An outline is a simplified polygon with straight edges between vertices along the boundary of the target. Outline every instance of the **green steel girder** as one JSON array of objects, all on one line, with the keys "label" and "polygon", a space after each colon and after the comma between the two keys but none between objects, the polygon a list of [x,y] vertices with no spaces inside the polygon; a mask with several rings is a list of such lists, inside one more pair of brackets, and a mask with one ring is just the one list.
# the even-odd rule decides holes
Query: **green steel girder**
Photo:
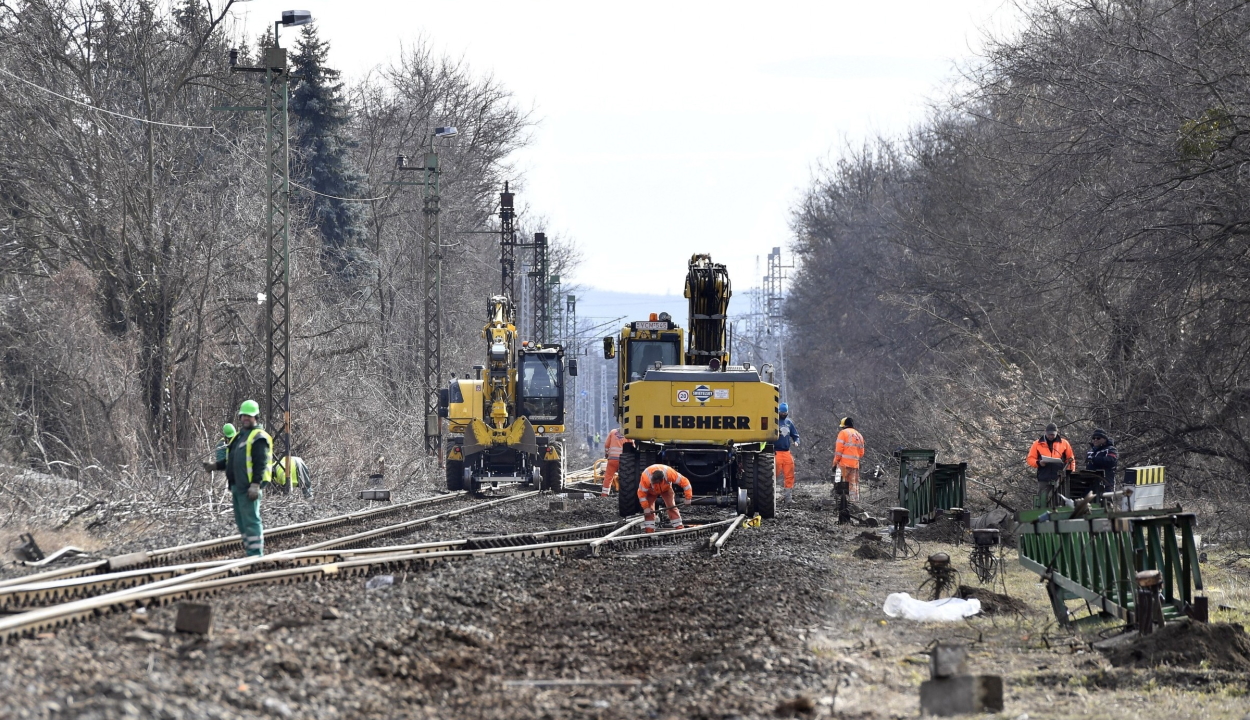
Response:
[{"label": "green steel girder", "polygon": [[1159,570],[1163,578],[1162,594],[1166,614],[1173,616],[1190,613],[1203,587],[1193,529],[1195,514],[1164,510],[1117,513],[1099,509],[1095,515],[1070,520],[1062,514],[1040,514],[1017,527],[1021,565],[1048,581],[1056,616],[1061,622],[1069,622],[1063,599],[1082,598],[1098,611],[1132,622],[1135,603],[1136,574],[1144,570]]},{"label": "green steel girder", "polygon": [[902,449],[894,453],[899,459],[899,506],[907,508],[910,514],[909,525],[913,527],[920,523],[932,522],[942,511],[964,507],[966,492],[966,463],[944,464],[936,462],[936,451],[927,449]]}]

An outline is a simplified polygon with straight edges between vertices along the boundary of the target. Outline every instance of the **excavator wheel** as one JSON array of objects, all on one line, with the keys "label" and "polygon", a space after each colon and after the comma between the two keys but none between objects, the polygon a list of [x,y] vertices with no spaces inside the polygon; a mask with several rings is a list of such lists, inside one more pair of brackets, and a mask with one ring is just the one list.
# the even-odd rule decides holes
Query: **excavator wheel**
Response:
[{"label": "excavator wheel", "polygon": [[618,512],[621,517],[628,517],[640,514],[642,510],[637,494],[641,473],[639,465],[639,454],[628,445],[623,451],[619,460],[618,475],[619,490],[618,497]]},{"label": "excavator wheel", "polygon": [[775,489],[775,459],[773,453],[758,453],[751,464],[754,475],[751,492],[751,499],[755,512],[759,513],[762,519],[771,519],[775,517],[776,494]]},{"label": "excavator wheel", "polygon": [[562,488],[563,486],[562,468],[560,460],[548,460],[542,462],[542,489],[554,492]]},{"label": "excavator wheel", "polygon": [[446,465],[447,489],[452,492],[464,490],[464,464],[463,460],[447,460]]}]

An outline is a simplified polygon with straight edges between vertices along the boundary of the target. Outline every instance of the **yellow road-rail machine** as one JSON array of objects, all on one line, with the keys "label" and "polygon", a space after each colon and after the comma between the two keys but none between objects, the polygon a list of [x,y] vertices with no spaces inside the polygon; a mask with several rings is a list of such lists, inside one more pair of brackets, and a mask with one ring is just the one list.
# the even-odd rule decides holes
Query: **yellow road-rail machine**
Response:
[{"label": "yellow road-rail machine", "polygon": [[510,485],[529,484],[551,491],[563,485],[563,444],[558,438],[565,431],[564,350],[560,345],[542,345],[518,340],[515,324],[515,307],[507,296],[492,296],[489,301],[489,320],[481,334],[486,343],[487,364],[474,366],[475,378],[452,379],[448,388],[440,391],[439,413],[447,419],[451,436],[448,441],[446,466],[448,490],[468,489],[474,492]]},{"label": "yellow road-rail machine", "polygon": [[621,517],[641,512],[636,494],[643,469],[656,462],[672,466],[690,480],[696,493],[695,503],[737,508],[741,513],[758,513],[765,519],[775,514],[775,469],[773,444],[777,437],[779,389],[748,364],[731,365],[726,345],[727,309],[732,290],[725,265],[713,263],[708,255],[694,255],[689,262],[685,288],[689,310],[688,331],[683,331],[667,313],[653,314],[649,320],[631,322],[622,329],[618,338],[604,337],[605,358],[617,358],[618,382],[615,411],[627,442],[621,455],[619,506]]}]

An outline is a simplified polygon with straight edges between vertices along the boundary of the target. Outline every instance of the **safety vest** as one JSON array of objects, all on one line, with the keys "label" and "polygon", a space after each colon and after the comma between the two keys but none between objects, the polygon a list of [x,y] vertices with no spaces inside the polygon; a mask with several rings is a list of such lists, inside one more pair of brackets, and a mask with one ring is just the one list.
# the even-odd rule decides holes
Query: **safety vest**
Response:
[{"label": "safety vest", "polygon": [[[273,469],[273,483],[279,486],[285,486],[287,481],[286,472],[286,457],[274,463]],[[298,487],[301,481],[300,474],[300,469],[303,463],[302,459],[298,457],[290,457],[291,473],[291,487]]]},{"label": "safety vest", "polygon": [[[661,464],[654,464],[646,468],[642,473],[637,494],[640,499],[652,494],[659,495],[669,490],[675,485],[681,488],[685,497],[692,497],[693,493],[692,487],[688,479],[669,466]],[[664,471],[665,479],[658,483],[654,483],[651,478],[652,474],[657,471]]]},{"label": "safety vest", "polygon": [[268,443],[270,447],[271,457],[273,448],[272,438],[265,432],[263,428],[257,427],[252,429],[247,438],[245,444],[246,466],[248,482],[250,484],[254,482],[271,482],[272,470],[267,464],[263,471],[263,475],[262,479],[258,481],[253,479],[253,471],[252,450],[254,441],[258,436],[264,438]]},{"label": "safety vest", "polygon": [[622,453],[624,439],[618,429],[612,429],[609,434],[605,446],[606,455],[609,460],[619,459]]},{"label": "safety vest", "polygon": [[843,428],[837,438],[833,465],[854,468],[858,468],[864,452],[864,438],[855,428]]}]

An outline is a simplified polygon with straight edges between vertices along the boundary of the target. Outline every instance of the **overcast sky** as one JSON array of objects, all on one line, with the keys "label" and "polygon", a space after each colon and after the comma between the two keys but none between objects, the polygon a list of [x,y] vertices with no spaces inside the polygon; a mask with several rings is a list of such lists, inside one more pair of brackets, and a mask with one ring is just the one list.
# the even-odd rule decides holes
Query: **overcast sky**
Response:
[{"label": "overcast sky", "polygon": [[820,163],[876,134],[898,134],[923,116],[928,103],[945,95],[956,65],[973,59],[986,32],[1010,29],[1014,11],[1006,0],[898,0],[888,3],[836,0],[745,2],[679,0],[614,3],[586,1],[259,0],[235,7],[254,37],[284,9],[310,9],[331,49],[330,63],[354,78],[397,57],[402,46],[422,37],[446,54],[464,59],[477,73],[493,75],[514,92],[520,104],[535,110],[534,143],[516,158],[526,181],[517,201],[551,220],[548,229],[575,241],[585,258],[572,280],[590,286],[627,292],[680,293],[689,254],[705,251],[727,266],[738,290],[757,285],[756,258],[790,242],[789,215]]}]

